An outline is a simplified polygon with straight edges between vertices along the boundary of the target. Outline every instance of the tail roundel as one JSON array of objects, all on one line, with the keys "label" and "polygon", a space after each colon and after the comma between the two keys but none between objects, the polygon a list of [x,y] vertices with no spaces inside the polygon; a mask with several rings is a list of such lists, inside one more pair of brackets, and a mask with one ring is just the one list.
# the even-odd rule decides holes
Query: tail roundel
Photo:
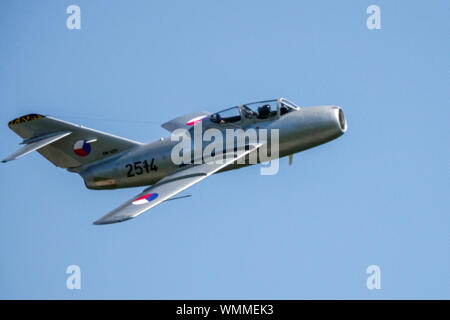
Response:
[{"label": "tail roundel", "polygon": [[8,124],[9,128],[25,140],[21,143],[26,145],[3,160],[3,162],[11,161],[27,154],[35,150],[42,155],[56,166],[63,168],[74,169],[81,166],[92,163],[141,145],[141,143],[71,123],[48,116],[37,114],[29,114],[12,120]]}]

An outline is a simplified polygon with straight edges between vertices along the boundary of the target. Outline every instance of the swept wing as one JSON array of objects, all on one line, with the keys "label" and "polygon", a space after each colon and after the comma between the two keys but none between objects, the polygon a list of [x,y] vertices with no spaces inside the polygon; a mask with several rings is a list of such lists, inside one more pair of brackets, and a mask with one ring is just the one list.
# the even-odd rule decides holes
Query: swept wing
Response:
[{"label": "swept wing", "polygon": [[141,193],[123,204],[98,220],[93,223],[98,225],[115,223],[125,221],[134,218],[162,202],[168,199],[202,180],[250,153],[257,150],[262,144],[262,143],[248,145],[246,149],[236,152],[224,153],[222,163],[215,163],[217,162],[190,165],[180,169],[167,176],[154,185],[146,189]]}]

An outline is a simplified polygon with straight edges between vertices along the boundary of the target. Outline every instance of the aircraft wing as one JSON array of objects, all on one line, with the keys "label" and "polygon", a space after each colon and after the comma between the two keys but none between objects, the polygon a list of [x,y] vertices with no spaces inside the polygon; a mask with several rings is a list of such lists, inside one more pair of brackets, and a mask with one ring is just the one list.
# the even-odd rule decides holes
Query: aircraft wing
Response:
[{"label": "aircraft wing", "polygon": [[223,160],[221,164],[214,162],[210,164],[206,163],[196,165],[194,164],[178,170],[167,176],[154,185],[146,189],[141,193],[123,204],[98,220],[93,223],[97,225],[115,223],[128,220],[134,218],[162,202],[168,199],[202,180],[250,153],[257,150],[263,143],[247,145],[246,148],[235,153],[224,153]]},{"label": "aircraft wing", "polygon": [[209,112],[204,111],[200,112],[195,112],[187,114],[181,116],[171,120],[161,125],[163,128],[171,132],[172,132],[177,129],[181,128],[188,129],[194,124],[204,119],[209,115],[211,115],[211,113]]}]

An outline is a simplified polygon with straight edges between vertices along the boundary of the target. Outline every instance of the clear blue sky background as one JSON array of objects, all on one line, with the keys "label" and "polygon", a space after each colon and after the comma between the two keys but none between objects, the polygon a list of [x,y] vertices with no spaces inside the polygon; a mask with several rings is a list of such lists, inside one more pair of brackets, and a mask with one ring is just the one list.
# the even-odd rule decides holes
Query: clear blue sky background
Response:
[{"label": "clear blue sky background", "polygon": [[[2,158],[16,150],[21,139],[8,129],[7,121],[30,112],[42,113],[147,143],[168,134],[158,125],[183,113],[202,110],[214,111],[244,102],[283,96],[305,106],[331,104],[343,106],[349,125],[347,133],[336,141],[296,155],[292,166],[283,158],[277,176],[260,176],[258,166],[213,176],[188,190],[193,198],[165,203],[132,221],[108,226],[93,226],[92,222],[142,190],[142,188],[107,191],[88,191],[79,176],[55,167],[37,153],[0,166],[1,177],[0,270],[0,298],[139,298],[268,298],[298,299],[307,298],[450,298],[449,136],[450,106],[449,82],[450,32],[450,1],[169,1],[1,1],[0,10],[0,89]],[[81,266],[82,290],[66,290],[66,267],[73,264]],[[373,264],[382,267],[381,291],[366,289],[366,267]],[[66,29],[66,7],[72,4],[80,5],[82,18],[81,30]],[[380,5],[382,31],[366,29],[366,8],[372,4]]]}]

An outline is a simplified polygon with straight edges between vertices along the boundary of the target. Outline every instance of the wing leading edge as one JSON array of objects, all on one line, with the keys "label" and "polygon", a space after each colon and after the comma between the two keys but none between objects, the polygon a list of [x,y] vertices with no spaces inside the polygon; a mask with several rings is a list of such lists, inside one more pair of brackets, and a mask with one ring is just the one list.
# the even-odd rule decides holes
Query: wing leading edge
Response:
[{"label": "wing leading edge", "polygon": [[97,225],[115,223],[128,220],[136,217],[155,206],[204,179],[241,158],[258,149],[263,143],[250,145],[246,150],[239,151],[231,156],[224,154],[224,158],[223,163],[205,163],[186,167],[178,170],[164,178],[154,185],[146,189],[141,193],[123,204],[98,220],[93,223]]}]

